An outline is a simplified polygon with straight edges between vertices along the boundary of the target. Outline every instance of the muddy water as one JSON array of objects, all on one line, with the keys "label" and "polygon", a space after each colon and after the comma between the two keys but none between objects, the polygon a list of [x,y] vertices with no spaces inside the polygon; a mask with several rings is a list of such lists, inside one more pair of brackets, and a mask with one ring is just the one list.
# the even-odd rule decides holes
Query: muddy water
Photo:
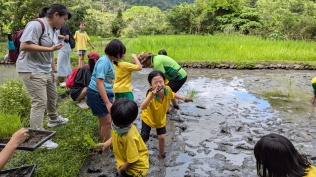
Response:
[{"label": "muddy water", "polygon": [[[312,94],[312,89],[310,85],[310,80],[314,75],[312,71],[260,70],[216,70],[188,69],[189,76],[187,82],[179,92],[179,94],[187,95],[191,92],[196,92],[193,103],[180,103],[180,110],[171,109],[168,115],[167,132],[167,157],[162,160],[158,160],[158,142],[155,130],[151,132],[151,137],[147,144],[150,156],[150,168],[147,176],[167,177],[190,176],[206,176],[223,177],[232,176],[249,177],[256,176],[253,148],[256,142],[264,135],[272,132],[281,134],[289,138],[300,152],[305,153],[314,165],[316,161],[316,118],[310,112],[311,108],[310,101]],[[112,153],[90,156],[81,170],[80,176],[115,176],[115,160]],[[145,69],[133,76],[133,83],[135,100],[139,105],[145,97],[145,93],[148,88],[147,76],[151,69]],[[134,122],[140,130],[140,117]]]},{"label": "muddy water", "polygon": [[[187,69],[189,76],[187,82],[178,93],[184,95],[195,92],[193,103],[180,103],[180,110],[171,109],[167,117],[167,134],[166,159],[158,160],[158,142],[155,130],[151,131],[151,136],[147,144],[150,156],[150,168],[147,176],[167,177],[190,176],[204,176],[225,177],[230,176],[249,177],[256,176],[253,148],[256,142],[264,135],[272,132],[281,134],[289,138],[300,152],[306,154],[311,162],[316,165],[316,116],[310,113],[311,109],[310,101],[312,94],[312,89],[310,85],[310,81],[314,75],[313,71],[275,70],[225,70]],[[107,152],[100,155],[92,155],[87,158],[78,176],[96,177],[101,176],[115,176],[115,160],[112,153]],[[139,105],[143,100],[148,86],[147,76],[151,69],[143,69],[142,71],[133,75],[133,84],[135,100]],[[2,78],[17,76],[13,69],[0,67],[0,83]],[[135,122],[140,131],[141,126],[140,117]]]}]

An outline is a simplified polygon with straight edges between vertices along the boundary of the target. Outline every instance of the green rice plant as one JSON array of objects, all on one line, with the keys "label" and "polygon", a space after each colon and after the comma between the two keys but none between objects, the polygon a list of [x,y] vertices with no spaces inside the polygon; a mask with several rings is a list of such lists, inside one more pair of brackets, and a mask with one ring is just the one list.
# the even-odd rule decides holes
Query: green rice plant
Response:
[{"label": "green rice plant", "polygon": [[186,91],[186,97],[191,99],[194,100],[199,97],[196,95],[199,93],[195,90],[193,89],[189,89],[187,90]]},{"label": "green rice plant", "polygon": [[15,79],[6,79],[0,86],[0,111],[1,111],[8,114],[17,114],[21,116],[22,118],[28,116],[30,112],[31,103],[30,100],[28,93],[22,82],[22,81]]},{"label": "green rice plant", "polygon": [[131,53],[135,53],[137,54],[143,51],[157,54],[160,49],[165,49],[170,57],[177,61],[190,62],[194,62],[198,61],[205,62],[224,62],[243,63],[242,67],[246,66],[245,63],[248,63],[247,65],[251,65],[250,63],[263,62],[295,62],[315,64],[315,58],[314,60],[315,50],[312,42],[304,41],[276,40],[269,40],[254,36],[232,36],[234,35],[227,36],[219,34],[220,35],[167,35],[145,36],[139,36],[136,38],[126,38],[122,40],[128,50],[127,51],[127,57]]},{"label": "green rice plant", "polygon": [[0,129],[0,139],[5,140],[9,140],[14,133],[15,132],[21,128],[22,128],[22,126],[19,115],[15,114],[9,114],[2,112],[0,112],[0,120],[1,124]]},{"label": "green rice plant", "polygon": [[84,135],[84,139],[85,141],[84,145],[88,147],[90,149],[94,149],[92,150],[97,149],[97,144],[93,139],[90,134],[86,134],[88,135]]}]

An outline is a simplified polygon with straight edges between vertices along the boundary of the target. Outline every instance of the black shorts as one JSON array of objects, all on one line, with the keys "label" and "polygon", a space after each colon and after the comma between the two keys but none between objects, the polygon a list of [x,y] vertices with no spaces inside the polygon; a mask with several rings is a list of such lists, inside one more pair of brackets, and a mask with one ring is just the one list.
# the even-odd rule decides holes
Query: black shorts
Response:
[{"label": "black shorts", "polygon": [[168,84],[167,85],[171,88],[174,93],[176,93],[183,85],[186,81],[187,80],[187,76],[182,79],[180,80],[170,80]]},{"label": "black shorts", "polygon": [[[146,142],[149,140],[149,136],[151,129],[151,127],[146,124],[146,123],[142,121],[141,136],[145,143]],[[156,130],[157,134],[158,135],[166,134],[166,128],[165,126],[161,128],[157,128]]]}]

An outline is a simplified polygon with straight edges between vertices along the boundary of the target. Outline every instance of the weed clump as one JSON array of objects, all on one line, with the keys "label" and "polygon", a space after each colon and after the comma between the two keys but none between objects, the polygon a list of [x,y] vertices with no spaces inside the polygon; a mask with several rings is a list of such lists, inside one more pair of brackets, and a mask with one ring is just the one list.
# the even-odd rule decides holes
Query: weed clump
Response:
[{"label": "weed clump", "polygon": [[23,82],[19,80],[15,79],[6,79],[0,86],[0,109],[3,113],[12,114],[17,114],[21,116],[22,117],[26,117],[29,115],[30,111],[31,104],[29,96],[27,91],[23,84]]}]

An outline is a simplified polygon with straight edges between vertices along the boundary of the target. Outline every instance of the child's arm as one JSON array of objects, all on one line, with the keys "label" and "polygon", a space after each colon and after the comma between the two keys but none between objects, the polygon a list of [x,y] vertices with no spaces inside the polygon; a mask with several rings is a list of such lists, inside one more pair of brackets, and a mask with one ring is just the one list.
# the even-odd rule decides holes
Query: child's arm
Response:
[{"label": "child's arm", "polygon": [[118,171],[119,175],[120,175],[124,176],[125,175],[121,173],[123,172],[124,174],[125,171],[131,167],[134,163],[130,163],[126,162],[126,163],[119,167]]},{"label": "child's arm", "polygon": [[142,110],[146,109],[148,105],[149,105],[151,100],[154,98],[157,93],[158,86],[156,89],[149,93],[147,94],[151,95],[146,97],[146,98],[140,106],[141,111]]},{"label": "child's arm", "polygon": [[100,149],[101,147],[103,151],[107,150],[110,146],[112,143],[112,138],[108,139],[107,141],[103,143],[98,143],[97,147],[98,146]]},{"label": "child's arm", "polygon": [[92,48],[93,50],[95,48],[89,40],[88,41],[89,44]]},{"label": "child's arm", "polygon": [[192,102],[194,101],[190,98],[186,98],[185,96],[180,95],[176,93],[175,94],[175,98],[183,100],[185,102]]},{"label": "child's arm", "polygon": [[313,105],[315,103],[316,95],[313,94],[313,96],[311,102]]},{"label": "child's arm", "polygon": [[96,84],[100,95],[104,102],[108,110],[108,112],[110,112],[112,105],[112,104],[107,96],[106,90],[104,86],[104,80],[99,78],[96,79]]},{"label": "child's arm", "polygon": [[141,111],[142,110],[146,109],[148,105],[149,105],[151,100],[154,98],[154,94],[151,92],[152,93],[148,93],[151,95],[146,97],[146,98],[140,106]]},{"label": "child's arm", "polygon": [[134,60],[135,62],[138,66],[139,70],[142,70],[142,66],[136,55],[137,54],[131,54],[131,56]]}]

